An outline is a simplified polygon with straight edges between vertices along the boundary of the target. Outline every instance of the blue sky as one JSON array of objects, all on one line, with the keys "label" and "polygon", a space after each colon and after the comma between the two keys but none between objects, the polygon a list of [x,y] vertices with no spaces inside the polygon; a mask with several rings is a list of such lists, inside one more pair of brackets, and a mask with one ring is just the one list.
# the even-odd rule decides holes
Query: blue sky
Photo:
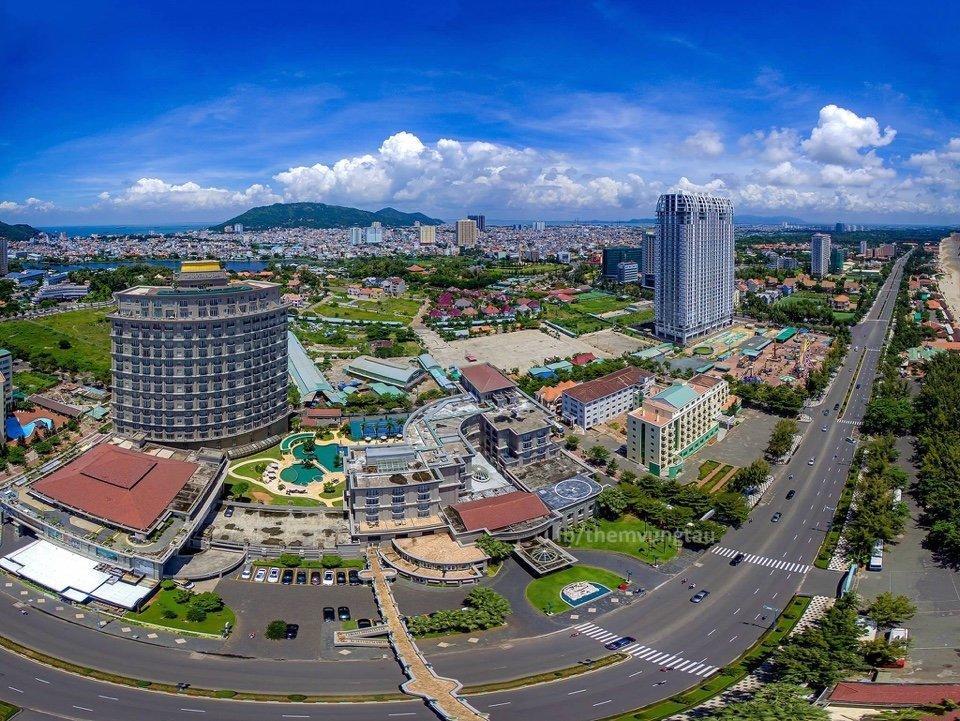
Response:
[{"label": "blue sky", "polygon": [[960,64],[954,34],[960,15],[953,3],[797,3],[649,3],[600,0],[596,2],[110,3],[23,3],[7,0],[0,10],[0,220],[39,224],[219,221],[256,204],[307,199],[376,209],[387,205],[452,219],[470,211],[509,219],[650,217],[659,192],[675,187],[704,188],[731,196],[740,213],[791,215],[823,221],[957,222],[960,211]]}]

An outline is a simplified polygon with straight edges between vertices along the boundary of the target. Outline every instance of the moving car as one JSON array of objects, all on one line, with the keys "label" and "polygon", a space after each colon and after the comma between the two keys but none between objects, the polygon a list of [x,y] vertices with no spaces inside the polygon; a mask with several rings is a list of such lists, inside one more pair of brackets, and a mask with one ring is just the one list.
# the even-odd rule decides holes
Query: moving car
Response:
[{"label": "moving car", "polygon": [[318,571],[312,571],[310,575],[310,584],[315,586],[321,585],[321,573]]},{"label": "moving car", "polygon": [[256,572],[253,580],[256,582],[262,582],[266,579],[267,569],[265,568],[259,568]]},{"label": "moving car", "polygon": [[823,414],[825,417],[829,415],[829,409],[824,409]]},{"label": "moving car", "polygon": [[839,409],[840,408],[840,404],[838,401],[836,404],[835,402],[834,409],[835,411]]},{"label": "moving car", "polygon": [[243,567],[240,577],[243,580],[249,580],[252,575],[252,564],[247,563]]},{"label": "moving car", "polygon": [[781,520],[782,516],[782,512],[777,512],[772,516],[771,521],[773,523],[777,523]]},{"label": "moving car", "polygon": [[828,428],[827,425],[823,425],[821,428],[822,433],[823,432],[826,432]]},{"label": "moving car", "polygon": [[295,577],[295,583],[298,585],[305,585],[307,582],[307,575],[306,571],[298,570]]},{"label": "moving car", "polygon": [[699,604],[708,596],[710,592],[705,590],[701,590],[690,599],[691,603]]},{"label": "moving car", "polygon": [[334,572],[331,570],[326,570],[323,574],[322,585],[326,586],[330,586],[334,585]]},{"label": "moving car", "polygon": [[794,497],[796,493],[795,489],[790,489],[786,495],[786,500],[790,500]]},{"label": "moving car", "polygon": [[811,457],[806,465],[813,466],[815,462],[815,457]]},{"label": "moving car", "polygon": [[742,563],[745,558],[745,553],[737,553],[730,562],[730,566],[737,566]]},{"label": "moving car", "polygon": [[323,608],[322,613],[324,622],[330,622],[334,621],[336,617],[334,608],[329,606]]},{"label": "moving car", "polygon": [[852,437],[849,436],[844,439],[847,443],[854,444],[856,443],[855,439]]},{"label": "moving car", "polygon": [[608,643],[604,645],[607,650],[615,651],[637,641],[635,638],[628,636],[624,636]]},{"label": "moving car", "polygon": [[350,569],[348,572],[349,585],[354,586],[361,585],[361,582],[359,578],[358,571],[355,569]]},{"label": "moving car", "polygon": [[291,569],[287,569],[282,572],[281,581],[282,585],[291,585],[293,581],[294,575],[294,571]]},{"label": "moving car", "polygon": [[269,574],[267,579],[268,583],[277,583],[280,579],[280,568],[274,567],[270,569]]},{"label": "moving car", "polygon": [[299,624],[286,624],[285,639],[293,639],[297,638],[299,628]]},{"label": "moving car", "polygon": [[347,581],[347,577],[345,571],[336,571],[336,581],[337,585],[346,585]]},{"label": "moving car", "polygon": [[341,621],[350,621],[351,617],[349,608],[345,606],[341,606],[337,608],[338,612],[338,619]]}]

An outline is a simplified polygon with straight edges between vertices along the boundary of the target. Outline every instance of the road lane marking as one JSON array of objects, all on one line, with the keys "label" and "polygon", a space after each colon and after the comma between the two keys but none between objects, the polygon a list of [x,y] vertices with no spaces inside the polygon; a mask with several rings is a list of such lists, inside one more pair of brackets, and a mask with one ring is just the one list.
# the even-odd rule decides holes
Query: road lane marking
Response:
[{"label": "road lane marking", "polygon": [[738,638],[738,635],[735,635],[729,639],[728,643],[732,643],[734,641]]},{"label": "road lane marking", "polygon": [[71,706],[75,709],[76,709],[89,712],[93,712],[93,708],[84,707],[76,705]]},{"label": "road lane marking", "polygon": [[640,670],[628,675],[628,678],[632,678],[643,673],[643,670]]},{"label": "road lane marking", "polygon": [[118,701],[120,700],[116,697],[109,696],[103,695],[98,694],[98,698],[114,701]]},{"label": "road lane marking", "polygon": [[579,690],[571,692],[568,692],[567,696],[568,695],[574,695],[582,693],[586,691],[588,689],[581,689]]},{"label": "road lane marking", "polygon": [[43,684],[46,684],[48,685],[52,682],[39,678],[40,677],[35,677],[35,680]]},{"label": "road lane marking", "polygon": [[733,613],[733,615],[735,615],[739,613],[741,609],[741,608],[738,607]]},{"label": "road lane marking", "polygon": [[15,692],[23,694],[22,693],[24,692],[20,689],[12,686],[8,686],[9,689]]},{"label": "road lane marking", "polygon": [[201,709],[185,708],[181,708],[180,710],[184,712],[197,713],[206,713],[206,711]]},{"label": "road lane marking", "polygon": [[715,627],[712,631],[707,634],[708,637],[715,633],[717,629]]},{"label": "road lane marking", "polygon": [[494,704],[490,704],[487,708],[494,708],[496,707],[508,705],[512,703],[513,702],[507,701],[505,702],[499,702]]},{"label": "road lane marking", "polygon": [[593,704],[594,707],[604,705],[612,702],[612,699],[608,699],[608,700],[596,703]]}]

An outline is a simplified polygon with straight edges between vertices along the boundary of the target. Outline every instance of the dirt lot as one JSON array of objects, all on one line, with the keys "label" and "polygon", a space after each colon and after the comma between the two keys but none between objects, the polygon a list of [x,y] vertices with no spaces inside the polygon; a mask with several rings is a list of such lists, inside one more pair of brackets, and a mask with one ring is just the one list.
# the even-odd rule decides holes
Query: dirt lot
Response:
[{"label": "dirt lot", "polygon": [[474,355],[478,362],[488,362],[500,368],[508,370],[516,368],[523,372],[534,366],[542,364],[545,359],[556,357],[565,358],[581,352],[590,352],[600,357],[610,357],[610,353],[602,350],[583,340],[564,336],[555,337],[537,330],[522,330],[513,332],[452,341],[430,349],[436,360],[444,366],[469,364],[465,355]]},{"label": "dirt lot", "polygon": [[613,330],[603,330],[594,333],[581,336],[580,340],[590,344],[595,348],[594,353],[600,355],[597,351],[618,357],[624,353],[631,353],[650,345],[650,343]]}]

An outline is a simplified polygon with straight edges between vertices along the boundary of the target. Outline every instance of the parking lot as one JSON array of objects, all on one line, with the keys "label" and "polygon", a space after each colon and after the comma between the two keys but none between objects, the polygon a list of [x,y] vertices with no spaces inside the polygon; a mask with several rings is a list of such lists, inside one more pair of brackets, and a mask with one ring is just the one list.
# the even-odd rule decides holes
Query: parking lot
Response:
[{"label": "parking lot", "polygon": [[[309,573],[314,570],[309,568],[306,585],[260,582],[239,579],[239,572],[219,581],[215,590],[236,613],[237,627],[225,644],[224,652],[240,655],[272,658],[341,660],[379,658],[383,649],[338,649],[333,646],[333,633],[344,625],[338,620],[324,622],[324,607],[331,607],[335,615],[341,606],[348,608],[352,621],[365,618],[375,622],[380,618],[370,585],[309,585]],[[279,619],[300,626],[296,639],[271,640],[264,637],[264,633],[269,622]]]}]

